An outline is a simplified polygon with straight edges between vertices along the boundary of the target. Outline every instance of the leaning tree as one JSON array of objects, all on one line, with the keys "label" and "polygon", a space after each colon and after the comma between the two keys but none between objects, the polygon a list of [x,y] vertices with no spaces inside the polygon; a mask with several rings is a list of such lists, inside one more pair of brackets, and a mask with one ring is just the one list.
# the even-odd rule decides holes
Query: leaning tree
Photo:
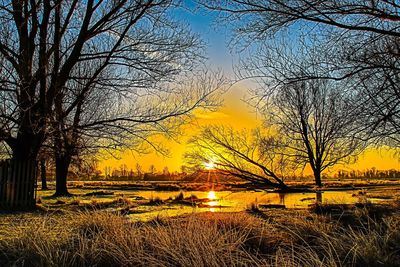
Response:
[{"label": "leaning tree", "polygon": [[277,151],[283,148],[276,145],[278,141],[276,137],[259,130],[255,130],[251,132],[234,130],[232,127],[221,126],[208,126],[202,129],[200,133],[192,137],[189,142],[189,151],[184,155],[186,163],[193,169],[201,169],[205,163],[212,162],[215,169],[221,173],[247,181],[259,187],[267,187],[278,188],[284,190],[289,190],[284,181],[284,174],[281,167],[286,168],[286,174],[289,167],[294,167],[282,153],[278,154]]}]

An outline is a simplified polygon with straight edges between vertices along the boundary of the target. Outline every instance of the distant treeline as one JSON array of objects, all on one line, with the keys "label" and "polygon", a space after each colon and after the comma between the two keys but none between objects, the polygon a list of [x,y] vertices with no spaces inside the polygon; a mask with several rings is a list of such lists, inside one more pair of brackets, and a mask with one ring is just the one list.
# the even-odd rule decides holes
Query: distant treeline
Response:
[{"label": "distant treeline", "polygon": [[[140,169],[135,171],[129,168],[124,164],[117,168],[106,167],[103,172],[91,166],[87,168],[71,169],[68,173],[68,178],[77,181],[175,181],[182,180],[188,174],[185,172],[170,172],[166,166],[161,172],[157,172],[157,170],[152,166],[148,172],[144,172]],[[51,167],[47,169],[47,180],[53,180],[55,176],[55,169]]]},{"label": "distant treeline", "polygon": [[[75,172],[69,172],[69,178],[78,181],[182,181],[205,182],[207,181],[207,173],[203,171],[192,173],[173,171],[175,172],[169,172],[167,167],[164,168],[162,172],[158,172],[154,169],[150,170],[154,172],[140,172],[125,168],[114,168],[107,167],[105,173],[100,172],[102,171],[96,169],[86,170],[79,173]],[[395,179],[400,178],[400,170],[393,169],[385,170],[381,170],[374,168],[363,170],[340,170],[330,175],[324,173],[324,178],[330,179]],[[292,175],[284,180],[293,180],[312,179],[312,176],[308,175]],[[225,175],[214,172],[213,175],[219,181],[224,180],[225,182],[230,179]],[[53,171],[49,170],[47,174],[50,181],[54,176]],[[236,178],[232,177],[232,181],[236,181]]]},{"label": "distant treeline", "polygon": [[337,178],[343,179],[350,178],[366,178],[370,179],[372,178],[387,179],[400,178],[400,170],[391,169],[389,170],[379,170],[375,168],[371,168],[363,171],[357,170],[348,171],[344,170],[339,170],[335,176]]}]

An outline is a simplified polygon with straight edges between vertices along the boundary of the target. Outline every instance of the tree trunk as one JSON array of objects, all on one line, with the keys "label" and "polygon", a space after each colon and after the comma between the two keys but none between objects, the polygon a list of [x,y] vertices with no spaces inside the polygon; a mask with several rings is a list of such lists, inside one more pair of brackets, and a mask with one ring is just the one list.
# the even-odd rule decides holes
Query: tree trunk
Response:
[{"label": "tree trunk", "polygon": [[9,143],[8,144],[10,147],[12,151],[12,158],[19,161],[34,160],[34,162],[37,158],[42,141],[42,140],[41,136],[33,134],[24,133],[22,134],[18,134],[18,136]]},{"label": "tree trunk", "polygon": [[72,195],[68,192],[67,185],[67,176],[69,167],[71,160],[72,156],[68,154],[70,153],[66,153],[61,155],[56,155],[55,163],[56,165],[56,191],[54,195],[55,196],[70,196]]},{"label": "tree trunk", "polygon": [[274,174],[273,175],[272,177],[277,181],[277,182],[274,187],[278,188],[282,190],[288,190],[289,188],[285,183],[284,181]]},{"label": "tree trunk", "polygon": [[46,167],[45,160],[42,159],[40,162],[40,166],[41,180],[42,186],[41,184],[41,189],[44,190],[48,190],[47,184],[46,173]]},{"label": "tree trunk", "polygon": [[317,169],[314,170],[314,174],[315,182],[316,186],[320,187],[322,186],[321,177],[321,171]]},{"label": "tree trunk", "polygon": [[290,188],[282,181],[281,180],[278,184],[278,187],[282,190],[287,190]]}]

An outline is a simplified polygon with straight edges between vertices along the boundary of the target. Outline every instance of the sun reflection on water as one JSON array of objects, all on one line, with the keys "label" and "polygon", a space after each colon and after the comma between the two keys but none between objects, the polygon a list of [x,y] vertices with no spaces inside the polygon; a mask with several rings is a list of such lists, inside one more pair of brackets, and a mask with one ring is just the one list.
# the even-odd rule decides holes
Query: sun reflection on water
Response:
[{"label": "sun reflection on water", "polygon": [[218,201],[211,201],[207,203],[209,206],[218,206],[219,202],[218,204]]},{"label": "sun reflection on water", "polygon": [[210,208],[210,210],[209,208],[210,212],[214,212],[216,211],[216,207],[219,205],[218,201],[211,201],[207,203]]},{"label": "sun reflection on water", "polygon": [[207,198],[211,201],[207,202],[207,204],[210,208],[210,212],[214,212],[216,211],[215,206],[216,208],[219,204],[217,200],[215,199],[217,199],[216,194],[214,191],[209,191],[207,197]]}]

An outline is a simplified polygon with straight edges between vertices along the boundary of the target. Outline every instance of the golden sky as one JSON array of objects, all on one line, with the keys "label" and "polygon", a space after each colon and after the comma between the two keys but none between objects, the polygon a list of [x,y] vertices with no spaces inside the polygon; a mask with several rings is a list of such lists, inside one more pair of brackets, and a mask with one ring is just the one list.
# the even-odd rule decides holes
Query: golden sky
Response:
[{"label": "golden sky", "polygon": [[[126,164],[128,168],[135,170],[136,163],[142,164],[144,172],[148,170],[150,165],[154,164],[159,172],[166,166],[172,171],[179,171],[183,163],[183,155],[185,151],[185,145],[189,138],[197,133],[199,126],[211,124],[218,124],[229,125],[238,130],[245,128],[250,129],[258,127],[262,124],[261,116],[257,116],[253,109],[246,104],[243,100],[247,95],[249,84],[235,84],[224,96],[224,105],[215,112],[196,112],[196,121],[183,127],[184,134],[180,139],[179,143],[165,139],[163,144],[170,149],[170,157],[165,157],[152,153],[145,155],[139,155],[128,152],[124,153],[119,160],[115,159],[110,159],[101,161],[99,167],[102,172],[107,165],[117,169],[122,164]],[[238,54],[230,50],[228,45],[231,38],[230,32],[217,24],[213,23],[214,15],[210,14],[206,16],[200,12],[189,12],[185,9],[176,14],[178,20],[187,21],[193,31],[201,36],[203,40],[207,43],[206,52],[210,66],[215,69],[220,69],[232,76],[233,74],[233,67],[238,59]],[[382,150],[370,149],[360,156],[357,163],[349,166],[338,166],[337,169],[357,169],[362,170],[374,167],[378,169],[400,169],[399,159],[394,157],[392,153]],[[195,7],[194,1],[184,1],[189,9]]]},{"label": "golden sky", "polygon": [[[185,152],[187,142],[189,138],[197,133],[199,126],[213,124],[219,124],[228,125],[238,130],[255,128],[261,126],[262,122],[261,116],[256,114],[253,108],[249,106],[242,100],[248,96],[246,87],[242,85],[234,85],[223,97],[224,103],[217,111],[211,112],[196,112],[196,121],[183,127],[184,134],[181,138],[179,143],[175,141],[166,139],[162,141],[170,151],[169,158],[155,153],[140,155],[127,151],[118,159],[111,158],[106,160],[102,160],[99,164],[99,169],[104,172],[105,166],[110,166],[117,169],[121,164],[126,164],[128,168],[135,170],[136,163],[142,165],[144,171],[148,171],[150,165],[154,164],[159,172],[167,165],[169,171],[180,171],[180,167],[184,164],[182,156]],[[374,167],[378,169],[400,169],[400,162],[398,158],[393,155],[393,153],[384,149],[369,149],[359,157],[358,161],[354,164],[346,166],[337,166],[336,169],[354,169],[363,170]],[[331,172],[335,172],[334,168]]]},{"label": "golden sky", "polygon": [[262,122],[253,109],[246,104],[243,100],[247,95],[245,88],[240,86],[233,86],[230,90],[223,95],[224,104],[218,110],[213,112],[207,111],[195,112],[196,119],[191,123],[183,127],[184,135],[180,138],[180,142],[164,139],[163,142],[170,151],[169,158],[155,153],[140,155],[128,151],[123,154],[120,159],[111,158],[106,160],[102,160],[99,165],[99,169],[103,171],[106,166],[110,166],[116,168],[125,163],[129,168],[135,169],[136,162],[143,166],[143,170],[147,171],[150,165],[154,164],[159,172],[167,165],[170,171],[179,171],[183,163],[182,157],[186,150],[186,144],[190,137],[196,134],[201,126],[213,124],[220,124],[232,126],[236,129],[251,129],[260,126]]}]

